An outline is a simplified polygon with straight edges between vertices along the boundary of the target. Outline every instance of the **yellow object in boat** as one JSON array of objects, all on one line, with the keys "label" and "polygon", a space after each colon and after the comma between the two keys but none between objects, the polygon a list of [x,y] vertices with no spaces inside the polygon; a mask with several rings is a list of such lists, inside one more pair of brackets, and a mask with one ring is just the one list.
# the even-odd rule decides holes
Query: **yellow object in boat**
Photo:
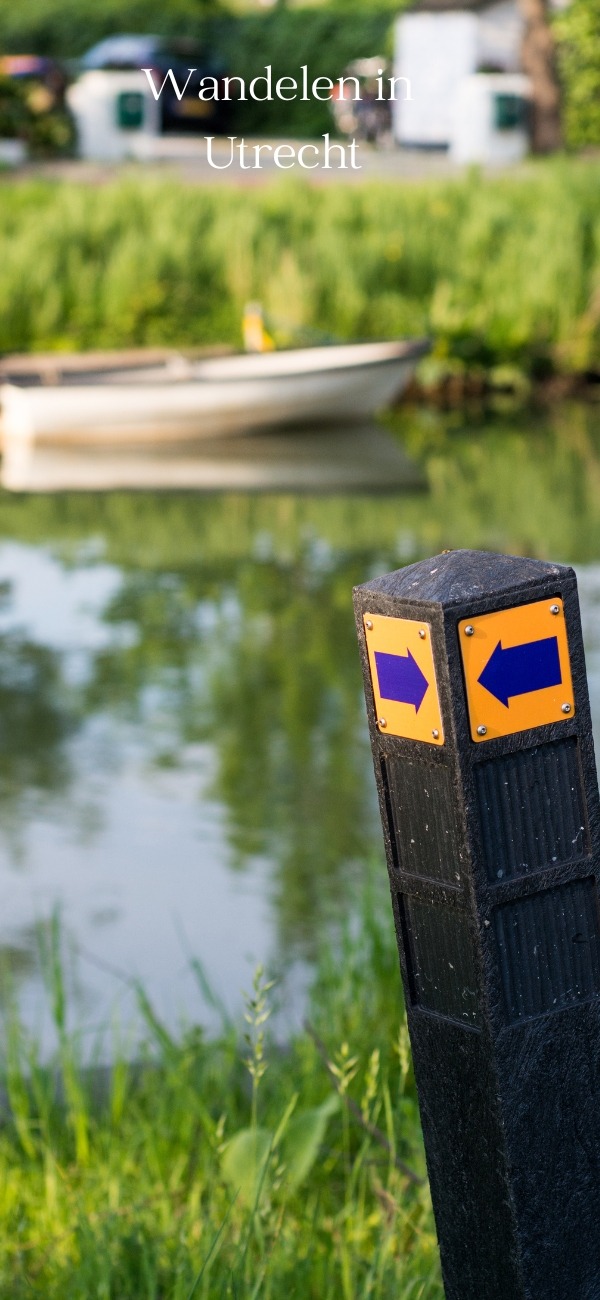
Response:
[{"label": "yellow object in boat", "polygon": [[275,349],[274,341],[265,328],[262,305],[257,302],[250,302],[245,308],[243,320],[243,336],[244,348],[246,352],[259,353],[271,351]]}]

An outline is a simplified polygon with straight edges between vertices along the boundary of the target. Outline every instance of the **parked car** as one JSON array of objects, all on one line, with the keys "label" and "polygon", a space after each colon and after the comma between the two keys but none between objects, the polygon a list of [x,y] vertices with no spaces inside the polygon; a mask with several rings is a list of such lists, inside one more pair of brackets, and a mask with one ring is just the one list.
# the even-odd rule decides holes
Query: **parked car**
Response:
[{"label": "parked car", "polygon": [[[228,103],[221,100],[201,100],[198,93],[201,76],[214,76],[220,81],[224,74],[223,69],[207,56],[206,50],[194,40],[168,40],[154,35],[121,34],[106,38],[95,45],[81,58],[79,66],[82,72],[97,70],[130,70],[149,68],[157,90],[164,84],[160,97],[162,131],[180,131],[188,130],[224,132],[228,125]],[[170,68],[179,88],[187,86],[180,100],[170,79],[164,82]],[[193,79],[188,76],[190,68],[195,68]]]}]

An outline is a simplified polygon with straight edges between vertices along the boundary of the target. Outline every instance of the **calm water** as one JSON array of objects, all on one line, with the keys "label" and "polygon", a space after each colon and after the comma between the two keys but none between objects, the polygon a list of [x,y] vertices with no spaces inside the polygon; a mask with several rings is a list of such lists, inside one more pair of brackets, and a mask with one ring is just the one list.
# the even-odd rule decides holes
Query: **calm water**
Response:
[{"label": "calm water", "polygon": [[600,409],[573,406],[536,419],[497,415],[484,423],[425,412],[401,421],[404,444],[426,469],[429,491],[395,496],[126,495],[0,498],[0,944],[28,1024],[46,1037],[37,937],[58,907],[67,951],[73,1016],[91,1036],[118,1016],[127,1034],[135,1001],[122,976],[141,978],[160,1014],[172,1025],[182,1017],[212,1021],[189,962],[198,956],[217,994],[236,1015],[257,960],[286,972],[292,1015],[298,1014],[311,957],[330,918],[347,906],[348,883],[380,849],[351,607],[352,584],[447,547],[476,546],[573,562],[579,574],[594,718],[600,728]]}]

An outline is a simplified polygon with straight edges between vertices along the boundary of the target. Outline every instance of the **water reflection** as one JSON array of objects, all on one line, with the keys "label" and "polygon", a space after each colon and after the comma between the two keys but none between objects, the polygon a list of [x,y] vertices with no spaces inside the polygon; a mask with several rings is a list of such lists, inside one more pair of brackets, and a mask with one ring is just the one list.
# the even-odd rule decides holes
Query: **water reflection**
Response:
[{"label": "water reflection", "polygon": [[424,487],[422,472],[409,460],[401,445],[375,424],[345,428],[315,428],[253,434],[235,438],[202,439],[195,442],[104,445],[87,442],[84,448],[77,444],[29,440],[17,436],[4,438],[1,473],[2,485],[14,491],[113,490],[121,488],[152,489],[271,491],[335,491],[408,489]]},{"label": "water reflection", "polygon": [[73,774],[68,742],[77,729],[78,719],[63,681],[59,656],[51,649],[13,631],[0,637],[0,826],[9,843],[13,861],[22,859],[24,829],[36,810],[59,800],[72,781]]},{"label": "water reflection", "polygon": [[[401,436],[427,473],[430,491],[416,496],[184,496],[160,494],[3,498],[0,502],[0,578],[5,581],[0,617],[0,869],[4,901],[0,945],[30,954],[35,923],[46,920],[60,900],[68,934],[98,958],[144,980],[164,1015],[203,1014],[185,951],[197,954],[229,1006],[236,1007],[253,959],[309,959],[323,925],[346,904],[347,883],[379,840],[351,608],[351,587],[369,576],[448,546],[473,546],[546,556],[579,564],[594,706],[600,705],[600,411],[573,406],[545,417],[491,421],[484,426],[426,412],[401,418]],[[107,1017],[114,989],[100,966],[86,966],[79,1001],[90,1024]],[[27,1015],[35,1016],[37,977],[30,962],[14,961]]]}]

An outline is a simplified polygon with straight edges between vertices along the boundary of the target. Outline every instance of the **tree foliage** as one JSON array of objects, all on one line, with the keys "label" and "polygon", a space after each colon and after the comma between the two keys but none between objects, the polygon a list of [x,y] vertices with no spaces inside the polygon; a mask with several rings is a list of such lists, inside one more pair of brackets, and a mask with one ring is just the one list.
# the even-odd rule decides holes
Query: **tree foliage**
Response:
[{"label": "tree foliage", "polygon": [[559,44],[559,58],[564,91],[564,125],[567,142],[573,148],[600,144],[600,0],[572,0],[569,6],[556,20],[555,28]]}]

